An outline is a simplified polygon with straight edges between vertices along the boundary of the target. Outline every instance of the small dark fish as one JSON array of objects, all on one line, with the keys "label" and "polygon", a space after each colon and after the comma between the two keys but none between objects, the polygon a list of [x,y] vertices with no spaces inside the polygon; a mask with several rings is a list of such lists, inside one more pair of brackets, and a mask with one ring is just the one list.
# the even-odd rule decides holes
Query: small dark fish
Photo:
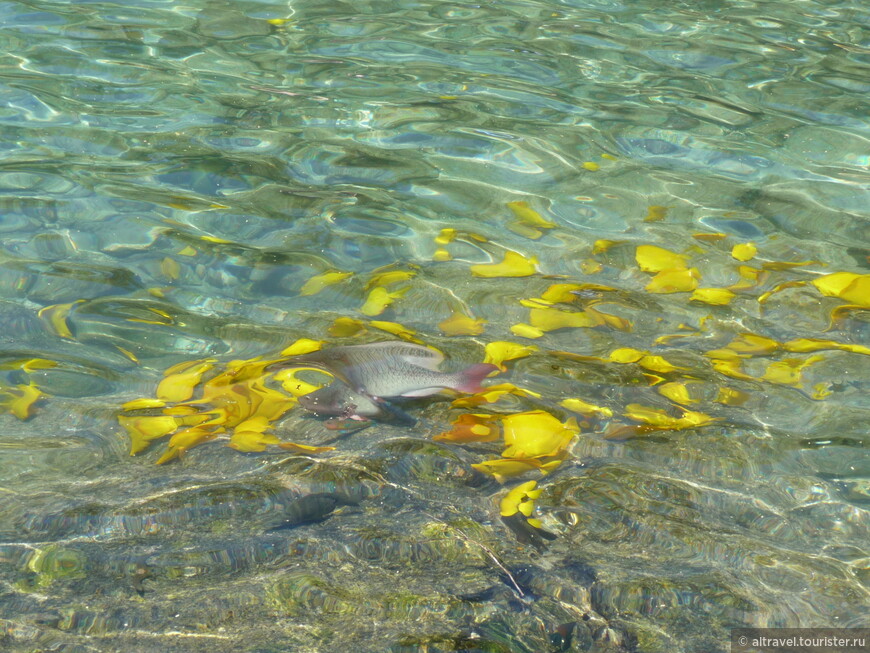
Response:
[{"label": "small dark fish", "polygon": [[[347,385],[349,389],[366,397],[376,406],[378,398],[403,397],[423,397],[435,394],[446,388],[466,393],[480,392],[480,382],[498,368],[490,364],[477,364],[458,372],[446,373],[437,370],[444,358],[442,354],[424,346],[395,341],[389,341],[362,345],[341,346],[293,357],[278,364],[283,367],[309,366],[325,370]],[[373,407],[362,402],[357,407],[364,411],[373,411]],[[326,393],[328,397],[336,398],[333,394]]]},{"label": "small dark fish", "polygon": [[293,528],[300,525],[322,521],[329,517],[337,508],[343,505],[358,505],[347,497],[332,493],[316,493],[301,497],[288,504],[282,513],[271,518],[265,525],[265,530],[275,530]]},{"label": "small dark fish", "polygon": [[142,563],[138,563],[133,572],[131,579],[131,585],[140,597],[145,595],[145,588],[143,584],[146,579],[153,579],[154,576],[148,566]]}]

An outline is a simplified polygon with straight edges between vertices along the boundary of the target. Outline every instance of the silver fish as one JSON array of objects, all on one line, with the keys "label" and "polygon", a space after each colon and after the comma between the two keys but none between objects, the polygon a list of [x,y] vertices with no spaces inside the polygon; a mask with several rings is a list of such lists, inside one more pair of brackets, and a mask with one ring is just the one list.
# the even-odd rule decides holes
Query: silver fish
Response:
[{"label": "silver fish", "polygon": [[[490,364],[476,364],[458,372],[446,373],[437,370],[444,358],[442,354],[423,346],[395,341],[388,341],[361,345],[340,346],[293,357],[276,364],[285,367],[309,366],[324,370],[332,374],[351,390],[370,400],[372,404],[377,405],[377,398],[404,397],[422,397],[435,394],[446,388],[465,393],[480,392],[480,382],[498,368]],[[335,399],[335,395],[326,394],[326,397]]]}]

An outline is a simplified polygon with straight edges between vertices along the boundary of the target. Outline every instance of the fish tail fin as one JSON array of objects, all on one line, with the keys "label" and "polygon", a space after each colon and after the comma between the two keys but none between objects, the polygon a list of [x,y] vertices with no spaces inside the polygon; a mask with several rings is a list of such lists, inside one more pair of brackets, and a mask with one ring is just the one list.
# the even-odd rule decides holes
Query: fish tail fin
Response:
[{"label": "fish tail fin", "polygon": [[482,390],[480,383],[493,372],[499,369],[496,365],[485,363],[473,365],[462,371],[457,374],[457,382],[452,388],[463,393],[474,394]]}]

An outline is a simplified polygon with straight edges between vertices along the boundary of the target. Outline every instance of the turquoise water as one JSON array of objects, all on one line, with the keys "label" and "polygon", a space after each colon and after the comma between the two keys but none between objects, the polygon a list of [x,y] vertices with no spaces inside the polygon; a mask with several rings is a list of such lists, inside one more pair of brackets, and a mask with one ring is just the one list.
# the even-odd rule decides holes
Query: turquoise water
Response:
[{"label": "turquoise water", "polygon": [[[870,110],[870,10],[859,2],[370,2],[137,2],[0,3],[0,375],[7,411],[0,414],[0,645],[8,651],[727,651],[729,629],[740,626],[867,626],[870,574],[867,354],[829,346],[807,353],[783,345],[804,338],[867,346],[870,299],[860,292],[824,293],[812,283],[836,272],[870,275]],[[508,396],[473,411],[500,414],[541,409],[582,426],[563,463],[547,476],[531,471],[502,483],[470,466],[500,457],[502,443],[433,441],[463,410],[440,398],[410,405],[417,427],[380,423],[342,438],[296,408],[273,431],[282,440],[336,449],[297,455],[274,446],[249,454],[226,446],[227,433],[159,466],[166,439],[131,457],[129,435],[117,422],[125,401],[152,396],[170,365],[207,358],[221,371],[231,361],[273,356],[301,337],[345,344],[395,338],[370,321],[398,322],[447,354],[453,369],[482,360],[486,343],[507,340],[539,347],[498,377],[542,396]],[[738,288],[724,306],[690,300],[689,292],[655,293],[635,257],[644,244],[682,255],[707,288]],[[537,517],[557,538],[543,552],[521,543],[499,518],[499,500],[517,481],[538,480]],[[596,284],[556,303],[560,315],[598,308],[612,321],[536,334],[514,327],[533,321],[534,299],[555,283]],[[322,522],[272,532],[269,520],[311,493],[339,493],[351,501]],[[637,429],[637,405],[680,419],[681,406],[716,419],[695,428]],[[381,315],[362,308],[386,265],[415,275],[385,290],[399,294]],[[507,249],[535,263],[529,277],[474,277],[471,266],[501,262]],[[713,354],[747,332],[770,340],[730,369],[712,366]],[[613,361],[611,353],[626,347],[664,358],[675,370]],[[352,274],[313,295],[300,292],[310,277],[333,270]],[[441,323],[454,313],[487,322],[456,336]],[[559,405],[564,398],[580,398],[607,410],[585,417]],[[511,206],[531,209],[551,227],[523,227]],[[359,319],[365,332],[334,336],[337,318]],[[668,383],[685,384],[691,403],[676,401],[659,391]],[[758,254],[743,263],[732,258],[732,246],[753,243]],[[777,377],[775,363],[798,368],[796,377]],[[42,394],[23,407],[26,386]],[[759,271],[748,282],[739,265]]]}]

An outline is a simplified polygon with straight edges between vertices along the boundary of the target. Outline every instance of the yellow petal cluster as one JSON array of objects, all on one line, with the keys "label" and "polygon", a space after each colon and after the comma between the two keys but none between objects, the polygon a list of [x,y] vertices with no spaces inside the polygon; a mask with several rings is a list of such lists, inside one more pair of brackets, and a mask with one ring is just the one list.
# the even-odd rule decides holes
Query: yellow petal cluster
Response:
[{"label": "yellow petal cluster", "polygon": [[535,410],[503,416],[501,420],[505,447],[501,459],[486,461],[472,465],[475,469],[492,475],[501,480],[533,470],[537,470],[545,474],[554,469],[565,459],[567,447],[579,431],[576,420],[572,418],[563,423],[551,414],[542,410]]},{"label": "yellow petal cluster", "polygon": [[648,245],[641,245],[636,248],[636,260],[641,270],[656,274],[646,287],[647,292],[660,294],[682,292],[691,292],[697,288],[700,276],[696,268],[686,268],[687,257],[656,246]]},{"label": "yellow petal cluster", "polygon": [[[290,450],[315,453],[332,447],[310,447],[282,441],[269,431],[274,423],[297,403],[296,397],[322,387],[297,378],[299,368],[282,370],[275,376],[288,394],[266,386],[267,367],[279,361],[256,359],[228,362],[225,370],[203,381],[205,374],[213,369],[215,360],[189,361],[169,368],[158,386],[156,399],[145,398],[127,402],[122,408],[126,412],[117,419],[130,435],[132,455],[143,451],[155,440],[171,435],[166,450],[157,462],[161,464],[172,460],[191,448],[229,432],[229,446],[241,451],[261,451],[271,444]],[[286,357],[317,351],[322,343],[309,339],[300,339],[281,352]],[[136,411],[161,409],[162,415],[137,415]]]},{"label": "yellow petal cluster", "polygon": [[536,499],[540,497],[542,490],[537,489],[537,482],[533,480],[519,485],[508,492],[500,501],[499,507],[501,516],[506,517],[510,517],[518,513],[528,518],[527,522],[536,528],[543,528],[540,520],[530,517],[534,512]]}]

